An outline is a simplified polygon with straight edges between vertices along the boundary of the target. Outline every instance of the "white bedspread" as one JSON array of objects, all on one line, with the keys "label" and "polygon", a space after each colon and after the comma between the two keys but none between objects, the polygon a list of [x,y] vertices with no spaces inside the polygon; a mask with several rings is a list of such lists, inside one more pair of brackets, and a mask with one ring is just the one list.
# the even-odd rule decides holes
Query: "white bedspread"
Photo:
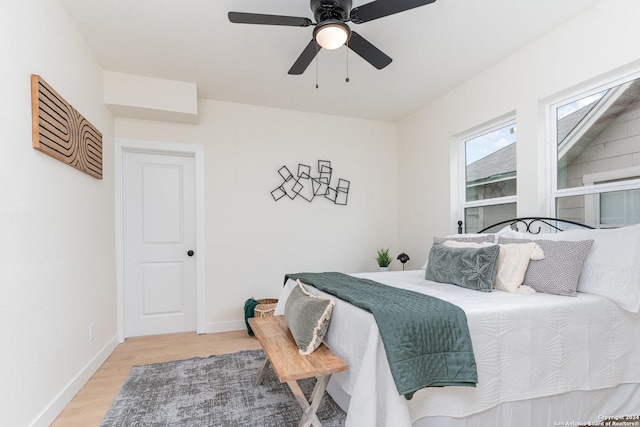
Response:
[{"label": "white bedspread", "polygon": [[[579,293],[576,298],[546,294],[523,295],[497,291],[485,293],[424,280],[424,269],[415,271],[359,274],[355,276],[431,295],[448,301],[462,308],[466,313],[478,370],[478,384],[476,388],[462,387],[429,388],[418,391],[410,402],[399,396],[393,381],[377,326],[371,314],[341,300],[337,300],[325,343],[348,363],[350,370],[333,375],[332,381],[350,397],[346,426],[407,426],[423,417],[432,416],[462,417],[483,411],[500,403],[553,395],[573,390],[593,390],[611,387],[623,383],[640,383],[640,314],[625,311],[604,297]],[[285,301],[293,284],[291,280],[283,288],[276,314],[283,314]],[[309,288],[313,293],[323,294],[314,288]]]}]

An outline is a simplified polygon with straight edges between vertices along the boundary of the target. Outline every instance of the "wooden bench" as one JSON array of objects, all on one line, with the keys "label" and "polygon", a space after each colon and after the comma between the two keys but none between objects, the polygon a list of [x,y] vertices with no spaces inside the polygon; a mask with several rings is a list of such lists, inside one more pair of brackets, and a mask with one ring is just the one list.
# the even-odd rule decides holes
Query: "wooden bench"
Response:
[{"label": "wooden bench", "polygon": [[[266,355],[266,359],[255,384],[261,384],[268,368],[271,365],[279,380],[287,383],[304,412],[298,426],[312,426],[320,427],[321,425],[316,413],[324,394],[327,385],[332,374],[338,372],[348,370],[347,364],[322,343],[311,355],[301,355],[285,321],[284,316],[269,316],[271,317],[250,318],[249,323],[256,337],[259,341]],[[296,381],[317,376],[317,382],[308,400]]]}]

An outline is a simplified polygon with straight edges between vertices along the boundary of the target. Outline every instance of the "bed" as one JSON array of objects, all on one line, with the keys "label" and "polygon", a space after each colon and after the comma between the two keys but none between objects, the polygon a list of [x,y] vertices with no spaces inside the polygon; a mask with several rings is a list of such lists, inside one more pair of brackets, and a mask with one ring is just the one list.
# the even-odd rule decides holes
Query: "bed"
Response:
[{"label": "bed", "polygon": [[[572,296],[542,292],[524,293],[496,290],[483,292],[454,285],[425,280],[425,270],[353,274],[358,277],[436,297],[454,304],[464,310],[475,356],[478,381],[476,387],[429,387],[418,390],[410,401],[398,394],[389,366],[379,329],[371,313],[309,286],[310,293],[336,299],[331,320],[324,342],[349,364],[349,371],[334,375],[327,391],[347,413],[346,426],[411,426],[464,427],[494,425],[556,426],[594,423],[608,417],[640,414],[640,254],[640,225],[612,230],[587,230],[574,223],[566,225],[554,219],[512,219],[496,231],[482,234],[449,236],[441,241],[486,239],[504,245],[523,244],[532,239],[540,247],[551,248],[573,242],[593,241],[585,258],[579,265],[577,292]],[[275,314],[283,314],[287,298],[296,283],[288,279],[282,291]],[[553,261],[549,255],[544,263]],[[560,254],[568,253],[563,246]]]}]

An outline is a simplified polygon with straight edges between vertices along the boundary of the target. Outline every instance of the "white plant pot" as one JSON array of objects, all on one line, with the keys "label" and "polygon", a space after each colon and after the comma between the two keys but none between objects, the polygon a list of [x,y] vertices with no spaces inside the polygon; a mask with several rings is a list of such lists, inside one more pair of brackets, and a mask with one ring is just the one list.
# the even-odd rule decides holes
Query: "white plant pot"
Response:
[{"label": "white plant pot", "polygon": [[379,267],[381,272],[385,272],[389,271],[389,267]]}]

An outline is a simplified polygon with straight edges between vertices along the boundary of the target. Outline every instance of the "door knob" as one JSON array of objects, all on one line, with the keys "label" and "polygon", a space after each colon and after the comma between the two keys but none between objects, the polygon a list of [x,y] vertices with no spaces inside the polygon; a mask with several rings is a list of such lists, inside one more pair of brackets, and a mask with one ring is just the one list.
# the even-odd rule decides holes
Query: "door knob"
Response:
[{"label": "door knob", "polygon": [[189,250],[187,253],[188,256],[190,257],[194,255],[194,251],[193,250]]}]

